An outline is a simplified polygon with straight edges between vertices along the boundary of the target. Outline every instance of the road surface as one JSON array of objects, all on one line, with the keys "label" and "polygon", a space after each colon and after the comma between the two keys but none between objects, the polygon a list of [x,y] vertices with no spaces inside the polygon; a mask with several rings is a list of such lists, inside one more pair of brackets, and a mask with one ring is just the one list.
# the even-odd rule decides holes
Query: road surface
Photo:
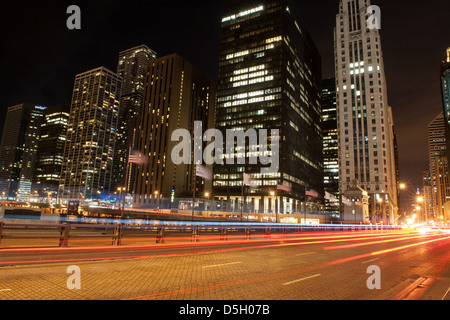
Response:
[{"label": "road surface", "polygon": [[231,239],[227,241],[214,240],[197,242],[94,247],[82,246],[63,248],[0,248],[0,300],[214,300],[391,300],[450,300],[450,233],[390,232],[345,232],[297,234],[277,238]]}]

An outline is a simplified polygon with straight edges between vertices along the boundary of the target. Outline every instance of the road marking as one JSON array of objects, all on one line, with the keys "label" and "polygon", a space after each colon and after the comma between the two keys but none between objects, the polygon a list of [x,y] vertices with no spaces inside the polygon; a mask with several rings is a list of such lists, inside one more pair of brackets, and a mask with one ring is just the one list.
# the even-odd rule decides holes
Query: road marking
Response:
[{"label": "road marking", "polygon": [[231,263],[220,264],[214,265],[202,266],[202,268],[209,268],[216,267],[225,266],[239,264],[244,263],[242,262],[233,262]]},{"label": "road marking", "polygon": [[446,297],[450,290],[450,287],[449,287],[444,295],[441,300],[446,300]]},{"label": "road marking", "polygon": [[297,254],[294,256],[301,256],[305,255],[316,254],[316,252],[308,252],[310,253],[305,253]]},{"label": "road marking", "polygon": [[0,292],[3,292],[12,291],[12,289],[0,289]]},{"label": "road marking", "polygon": [[362,262],[362,264],[368,263],[374,261],[381,259],[379,258],[374,258],[376,259],[372,259],[367,261]]},{"label": "road marking", "polygon": [[288,285],[292,284],[306,280],[314,278],[321,276],[321,274],[317,274],[315,275],[303,278],[288,282],[287,282],[282,285]]}]

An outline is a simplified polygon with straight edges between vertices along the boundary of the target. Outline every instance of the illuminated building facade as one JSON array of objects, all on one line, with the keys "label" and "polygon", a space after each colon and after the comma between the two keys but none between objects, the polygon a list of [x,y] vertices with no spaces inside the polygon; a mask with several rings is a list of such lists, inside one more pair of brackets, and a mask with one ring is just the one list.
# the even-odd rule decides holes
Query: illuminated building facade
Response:
[{"label": "illuminated building facade", "polygon": [[442,63],[440,72],[441,88],[442,95],[443,113],[445,121],[446,133],[446,141],[447,149],[446,147],[447,157],[447,163],[450,163],[450,48],[448,48],[446,52],[446,59]]},{"label": "illuminated building facade", "polygon": [[429,169],[428,169],[424,171],[422,176],[423,180],[423,208],[425,217],[436,217],[435,212],[436,202],[434,199],[433,201],[434,195],[432,183],[432,179],[431,174]]},{"label": "illuminated building facade", "polygon": [[36,191],[40,198],[54,198],[58,190],[62,166],[64,161],[64,148],[66,140],[69,117],[69,107],[64,105],[57,105],[59,106],[50,107],[45,110],[45,117],[41,126],[39,144],[37,152],[36,165],[34,176],[34,185],[33,190]]},{"label": "illuminated building facade", "polygon": [[331,78],[322,80],[322,124],[323,138],[324,170],[324,188],[327,193],[325,196],[325,211],[328,212],[336,213],[340,212],[339,176],[339,164],[338,141],[337,119],[336,100],[336,89],[335,78]]},{"label": "illuminated building facade", "polygon": [[8,108],[2,139],[0,150],[0,194],[3,199],[17,200],[22,201],[28,201],[30,196],[37,153],[41,126],[44,118],[43,111],[47,108],[30,104],[21,104]]},{"label": "illuminated building facade", "polygon": [[428,125],[429,161],[431,177],[431,182],[433,190],[433,199],[435,208],[434,212],[437,217],[443,215],[444,204],[450,199],[450,187],[448,179],[448,166],[447,153],[446,130],[446,123],[444,113],[442,112]]},{"label": "illuminated building facade", "polygon": [[[391,110],[388,104],[386,82],[379,30],[365,25],[368,19],[367,8],[371,5],[369,0],[340,0],[339,5],[339,12],[336,17],[335,38],[335,65],[339,137],[340,171],[340,187],[341,193],[351,187],[352,181],[358,180],[362,189],[366,190],[370,196],[369,205],[372,220],[384,217],[393,223],[397,220],[398,214],[397,197],[398,189],[393,128],[394,124]],[[381,210],[377,210],[381,205]]]},{"label": "illuminated building facade", "polygon": [[115,142],[117,135],[117,126],[121,93],[122,78],[113,72],[104,67],[101,67],[76,75],[73,93],[66,141],[64,151],[64,162],[61,173],[61,179],[59,184],[58,201],[63,203],[69,200],[80,200],[99,199],[102,194],[109,194],[112,171]]},{"label": "illuminated building facade", "polygon": [[[126,174],[129,148],[137,148],[137,131],[140,121],[140,117],[144,96],[144,88],[145,76],[148,62],[156,57],[156,53],[146,45],[141,45],[123,51],[119,53],[119,60],[117,70],[117,74],[123,78],[121,101],[119,113],[117,137],[116,142],[114,159],[113,174],[111,184],[111,190],[113,191],[120,187],[127,187],[128,193],[133,193],[134,181],[134,165],[130,165],[128,175]],[[127,176],[129,181],[125,183],[125,176]]]},{"label": "illuminated building facade", "polygon": [[[266,1],[233,1],[226,4],[222,11],[219,57],[218,88],[218,103],[216,115],[216,127],[224,133],[228,130],[267,130],[278,129],[280,133],[279,139],[279,172],[261,173],[262,163],[252,164],[248,161],[252,146],[247,146],[243,149],[235,148],[235,154],[245,154],[245,165],[227,164],[214,166],[214,197],[227,205],[223,210],[239,212],[243,206],[245,212],[294,213],[306,209],[306,188],[312,188],[323,198],[323,167],[321,117],[321,58],[314,44],[296,11],[293,2],[284,0]],[[257,188],[245,187],[242,195],[243,176],[244,172],[254,180]],[[315,198],[310,200],[311,210],[322,210],[323,199]],[[279,183],[286,185],[290,191],[276,190]],[[261,141],[258,150],[262,147]]]},{"label": "illuminated building facade", "polygon": [[[136,172],[136,178],[133,199],[133,206],[148,208],[165,208],[178,207],[183,210],[183,203],[177,203],[181,199],[192,199],[185,202],[186,206],[191,206],[194,187],[196,188],[196,198],[202,198],[205,192],[211,190],[211,181],[206,181],[196,176],[194,161],[179,164],[175,163],[172,154],[175,146],[180,142],[176,139],[172,140],[172,135],[175,130],[182,129],[189,131],[190,137],[194,134],[194,122],[201,122],[203,132],[214,127],[216,84],[202,75],[186,60],[178,54],[172,54],[167,56],[157,58],[149,62],[146,76],[144,102],[141,117],[138,139],[138,152],[148,159],[146,163],[137,165]],[[192,138],[188,139],[190,144]]]}]

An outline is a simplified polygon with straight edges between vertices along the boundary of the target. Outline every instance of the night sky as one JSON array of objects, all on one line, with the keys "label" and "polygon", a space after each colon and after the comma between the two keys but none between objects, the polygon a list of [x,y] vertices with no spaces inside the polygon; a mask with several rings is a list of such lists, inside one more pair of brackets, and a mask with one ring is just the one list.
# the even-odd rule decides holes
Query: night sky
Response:
[{"label": "night sky", "polygon": [[[217,80],[218,41],[221,16],[220,9],[225,0],[191,1],[115,1],[94,0],[73,2],[65,1],[10,1],[2,4],[1,14],[0,69],[0,131],[3,131],[4,114],[9,106],[25,102],[48,106],[60,104],[70,105],[75,74],[100,66],[116,71],[119,52],[137,45],[146,44],[161,56],[177,52],[187,59],[200,71],[212,80]],[[430,0],[425,2],[396,0],[372,0],[372,4],[380,6],[382,15],[381,36],[388,88],[389,104],[393,107],[396,132],[398,136],[401,180],[407,183],[410,188],[420,187],[422,171],[428,166],[427,126],[442,109],[439,76],[440,62],[444,60],[446,47],[450,47],[450,0]],[[324,78],[334,76],[333,31],[339,0],[324,0],[318,1],[294,0],[305,25],[313,38],[322,56]],[[66,26],[66,9],[71,3],[81,7],[82,30],[68,30]]]}]

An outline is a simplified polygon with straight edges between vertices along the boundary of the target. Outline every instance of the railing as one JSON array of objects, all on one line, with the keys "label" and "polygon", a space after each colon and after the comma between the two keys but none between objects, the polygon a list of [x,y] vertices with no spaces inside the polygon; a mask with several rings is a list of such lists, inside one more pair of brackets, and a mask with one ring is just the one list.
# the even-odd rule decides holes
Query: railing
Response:
[{"label": "railing", "polygon": [[290,237],[307,233],[332,232],[345,231],[349,232],[364,231],[394,231],[401,230],[402,226],[358,225],[319,225],[315,226],[295,224],[263,224],[221,223],[157,221],[141,225],[119,224],[112,224],[98,225],[65,223],[59,224],[13,224],[0,222],[0,248],[6,241],[11,242],[8,246],[56,246],[63,247],[81,245],[94,246],[100,244],[118,246],[128,243],[145,243],[186,242],[197,242],[201,240],[217,240],[224,241],[232,239],[260,239]]}]

